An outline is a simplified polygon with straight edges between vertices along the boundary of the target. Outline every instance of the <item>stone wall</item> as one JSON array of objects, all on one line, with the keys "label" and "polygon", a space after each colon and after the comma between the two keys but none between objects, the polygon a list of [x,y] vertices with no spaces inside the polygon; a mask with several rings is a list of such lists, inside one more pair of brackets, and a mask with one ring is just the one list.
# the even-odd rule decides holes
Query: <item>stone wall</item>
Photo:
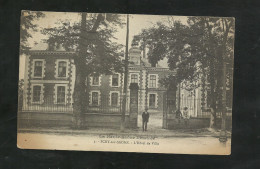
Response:
[{"label": "stone wall", "polygon": [[[168,129],[184,129],[188,128],[191,129],[208,128],[210,123],[210,119],[208,118],[190,118],[186,127],[184,120],[185,119],[181,119],[179,120],[175,118],[169,118],[168,120],[167,118],[167,123]],[[232,122],[231,118],[227,118],[226,121],[226,128],[227,130],[231,130],[232,128]],[[217,128],[220,129],[221,127],[221,120],[219,117],[217,120]]]},{"label": "stone wall", "polygon": [[[18,115],[18,128],[26,128],[47,127],[49,128],[54,127],[69,127],[73,126],[72,119],[72,113],[56,113],[50,112],[52,113],[42,112],[19,112]],[[88,114],[84,114],[85,118],[85,126],[88,127],[102,127],[119,128],[121,124],[121,115],[119,114],[106,114],[90,113]],[[126,127],[128,127],[129,121],[129,115],[126,115]]]}]

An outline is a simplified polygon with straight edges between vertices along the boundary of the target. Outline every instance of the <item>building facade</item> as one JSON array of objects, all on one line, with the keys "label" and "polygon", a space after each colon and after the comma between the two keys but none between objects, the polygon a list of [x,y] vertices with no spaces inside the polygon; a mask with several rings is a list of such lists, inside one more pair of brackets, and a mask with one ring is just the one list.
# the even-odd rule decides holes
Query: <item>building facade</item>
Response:
[{"label": "building facade", "polygon": [[[34,123],[34,125],[45,124],[49,126],[58,124],[67,126],[72,124],[73,110],[73,95],[75,83],[76,68],[74,62],[75,52],[70,52],[63,50],[32,50],[26,58],[25,65],[25,69],[22,111],[18,114],[20,123]],[[130,110],[130,84],[138,84],[138,89],[137,100],[138,106],[135,113],[140,114],[147,108],[150,113],[159,113],[163,114],[163,128],[178,128],[178,122],[175,118],[174,113],[178,107],[182,113],[186,106],[189,111],[189,116],[193,117],[194,127],[207,127],[210,115],[207,106],[207,93],[200,87],[191,91],[185,90],[184,84],[179,84],[176,91],[166,89],[159,81],[169,75],[175,75],[175,71],[171,71],[166,67],[162,67],[159,63],[153,68],[138,47],[132,47],[129,51],[129,63],[128,80],[126,96],[127,100],[126,105],[126,121],[129,125],[131,121]],[[88,76],[85,81],[86,85],[85,91],[82,91],[85,97],[86,102],[84,115],[85,121],[87,126],[102,126],[113,127],[120,126],[121,121],[124,81],[124,73],[115,73],[107,75],[104,74],[92,76]],[[200,117],[208,119],[199,120]]]},{"label": "building facade", "polygon": [[[23,111],[61,112],[73,112],[73,93],[75,82],[75,76],[76,70],[74,62],[75,52],[69,52],[62,50],[32,50],[29,56],[26,57],[23,101]],[[141,112],[148,108],[150,112],[161,112],[163,108],[163,94],[167,89],[159,83],[160,79],[164,78],[171,73],[168,68],[164,68],[159,66],[152,68],[147,59],[142,57],[141,50],[137,47],[132,47],[129,51],[129,64],[127,100],[127,113],[129,113],[129,109],[130,99],[129,100],[130,91],[129,87],[131,83],[137,83],[139,88],[138,91],[138,111]],[[86,90],[84,91],[86,96],[86,113],[121,113],[122,109],[122,104],[124,80],[124,73],[116,73],[107,75],[90,76],[86,78]]]}]

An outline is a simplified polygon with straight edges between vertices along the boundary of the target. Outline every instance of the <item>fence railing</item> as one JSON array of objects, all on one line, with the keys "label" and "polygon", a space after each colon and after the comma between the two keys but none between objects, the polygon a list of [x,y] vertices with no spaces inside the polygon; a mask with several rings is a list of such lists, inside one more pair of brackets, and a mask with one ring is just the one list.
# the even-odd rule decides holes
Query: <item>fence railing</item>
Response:
[{"label": "fence railing", "polygon": [[[42,100],[38,102],[32,102],[31,98],[28,98],[28,100],[23,100],[22,107],[22,111],[28,111],[47,112],[73,112],[73,103],[68,103],[68,99],[67,95],[66,97],[65,103],[57,103],[57,101],[53,95],[46,95],[44,96],[43,96]],[[93,99],[88,97],[87,101],[86,102],[86,108],[85,113],[112,113],[110,114],[117,113],[121,113],[123,108],[122,106],[123,100],[123,96],[120,95],[112,100],[111,95],[99,95],[97,99],[99,101],[91,104],[91,101],[89,100],[88,99]],[[127,97],[126,106],[126,113],[130,112],[129,111],[129,97]]]},{"label": "fence railing", "polygon": [[[202,108],[202,103],[201,99],[196,98],[196,96],[194,99],[194,96],[189,96],[191,97],[182,97],[180,100],[179,105],[180,103],[180,108],[181,112],[183,112],[185,107],[187,107],[189,112],[190,117],[197,118],[210,118],[211,115],[210,108],[209,108],[205,105],[207,107]],[[221,118],[222,116],[222,111],[219,107],[216,111],[216,116],[217,118]],[[229,117],[231,117],[232,113],[232,110],[228,108],[227,109],[226,116]]]},{"label": "fence railing", "polygon": [[38,102],[34,102],[30,97],[23,101],[22,111],[29,111],[46,112],[71,112],[73,111],[73,107],[72,103],[68,103],[68,97],[66,96],[65,102],[57,102],[56,97],[55,99],[54,95],[43,95],[43,96]]},{"label": "fence railing", "polygon": [[[99,99],[98,103],[94,104],[90,104],[90,100],[86,110],[87,113],[107,113],[111,114],[116,113],[121,113],[123,109],[123,96],[121,95],[116,98],[112,99],[111,95],[101,95]],[[126,113],[130,112],[129,111],[129,97],[127,97],[126,100]]]},{"label": "fence railing", "polygon": [[[210,118],[211,114],[210,112],[202,112],[198,114],[197,117],[198,118]],[[216,112],[216,116],[217,118],[221,118],[222,116],[222,112]],[[231,117],[232,116],[232,112],[231,111],[227,111],[226,114],[227,117]]]}]

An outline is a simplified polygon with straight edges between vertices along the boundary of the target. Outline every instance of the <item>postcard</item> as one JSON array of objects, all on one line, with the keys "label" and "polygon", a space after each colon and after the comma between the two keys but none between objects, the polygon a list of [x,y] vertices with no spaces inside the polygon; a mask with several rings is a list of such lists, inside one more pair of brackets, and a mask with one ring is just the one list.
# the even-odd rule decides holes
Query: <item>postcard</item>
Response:
[{"label": "postcard", "polygon": [[148,15],[129,14],[72,12],[21,11],[20,38],[20,58],[18,102],[18,120],[17,147],[23,149],[75,150],[84,151],[138,152],[145,153],[189,154],[231,155],[232,115],[234,45],[235,19],[231,17]]}]

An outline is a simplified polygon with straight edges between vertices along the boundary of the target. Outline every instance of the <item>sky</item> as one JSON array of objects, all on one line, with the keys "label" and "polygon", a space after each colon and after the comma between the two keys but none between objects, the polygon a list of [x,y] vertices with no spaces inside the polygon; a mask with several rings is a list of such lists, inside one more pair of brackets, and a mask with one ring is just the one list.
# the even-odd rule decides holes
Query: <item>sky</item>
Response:
[{"label": "sky", "polygon": [[[168,24],[168,16],[164,15],[144,15],[130,14],[129,17],[129,49],[134,35],[141,33],[142,29],[153,27],[157,22],[161,22],[165,24]],[[38,29],[40,30],[46,28],[50,28],[55,27],[57,26],[56,22],[60,20],[68,20],[73,23],[74,22],[79,22],[81,18],[82,17],[78,14],[80,13],[66,12],[44,12],[45,16],[45,17],[42,18],[34,22],[34,23],[38,25]],[[28,41],[29,46],[33,48],[35,47],[35,43],[42,43],[42,40],[48,38],[39,31],[37,32],[31,32],[32,38],[29,38]],[[125,45],[126,41],[126,26],[125,26],[121,28],[118,28],[118,32],[116,32],[114,36],[117,38],[116,42],[120,44]],[[20,60],[20,68],[19,77],[22,78],[24,77],[24,69],[25,57],[21,55]],[[181,16],[173,16],[174,19],[179,20],[184,23],[187,19],[187,17]],[[167,60],[166,62],[164,63],[161,64],[167,64]],[[126,15],[122,16],[126,18]]]}]

